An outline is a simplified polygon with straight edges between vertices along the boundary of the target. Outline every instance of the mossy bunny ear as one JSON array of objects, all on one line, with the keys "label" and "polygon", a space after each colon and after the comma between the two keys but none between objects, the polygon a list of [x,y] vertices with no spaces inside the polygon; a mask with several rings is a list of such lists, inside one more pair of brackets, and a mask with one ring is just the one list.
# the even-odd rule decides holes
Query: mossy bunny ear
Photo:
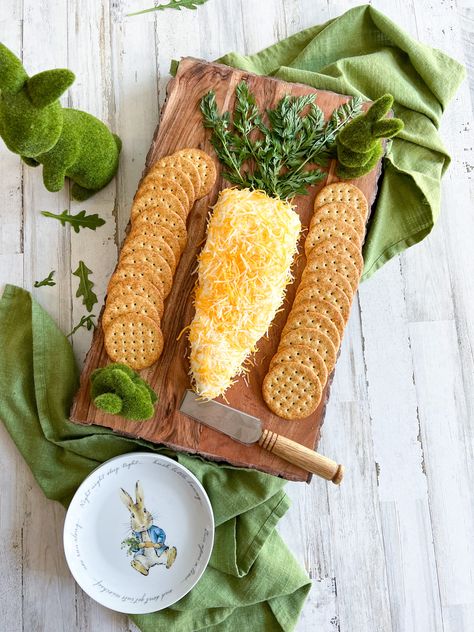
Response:
[{"label": "mossy bunny ear", "polygon": [[69,69],[53,69],[36,74],[27,81],[27,89],[30,100],[35,106],[41,108],[51,104],[61,96],[75,80],[75,76]]},{"label": "mossy bunny ear", "polygon": [[403,129],[404,125],[402,119],[393,118],[391,119],[384,119],[377,122],[373,124],[372,131],[373,136],[379,138],[390,138],[396,135]]},{"label": "mossy bunny ear", "polygon": [[392,106],[394,99],[391,94],[385,94],[374,102],[365,115],[369,121],[374,122],[379,120],[383,118],[388,112]]},{"label": "mossy bunny ear", "polygon": [[19,92],[28,78],[28,76],[23,67],[22,63],[7,47],[0,43],[0,90],[5,93],[12,94]]}]

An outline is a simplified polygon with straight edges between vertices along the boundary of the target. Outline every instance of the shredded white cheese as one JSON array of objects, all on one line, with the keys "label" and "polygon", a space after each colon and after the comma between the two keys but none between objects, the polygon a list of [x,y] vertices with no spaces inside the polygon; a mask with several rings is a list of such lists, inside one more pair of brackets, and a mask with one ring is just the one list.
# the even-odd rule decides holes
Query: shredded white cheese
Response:
[{"label": "shredded white cheese", "polygon": [[206,243],[199,257],[198,278],[195,299],[196,313],[188,331],[191,346],[190,367],[194,389],[202,398],[211,399],[223,394],[232,383],[235,377],[245,371],[244,362],[255,349],[258,340],[265,335],[283,300],[286,287],[291,280],[291,265],[296,251],[301,225],[299,218],[289,203],[269,196],[261,191],[225,189],[220,194],[209,221]]}]

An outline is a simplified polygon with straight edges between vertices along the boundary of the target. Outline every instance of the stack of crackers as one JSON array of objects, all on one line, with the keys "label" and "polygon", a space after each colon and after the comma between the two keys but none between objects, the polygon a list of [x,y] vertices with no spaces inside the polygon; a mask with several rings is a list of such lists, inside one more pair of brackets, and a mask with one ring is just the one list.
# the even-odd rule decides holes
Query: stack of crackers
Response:
[{"label": "stack of crackers", "polygon": [[362,248],[368,211],[367,201],[360,189],[348,183],[336,182],[323,188],[315,198],[314,211],[305,243],[306,263],[293,305],[282,333],[278,350],[272,359],[263,384],[263,398],[272,412],[285,419],[298,419],[307,417],[318,407],[327,381],[334,368],[346,323],[349,317],[352,300],[357,289],[363,267]]},{"label": "stack of crackers", "polygon": [[164,302],[172,287],[174,273],[187,241],[187,217],[196,200],[208,194],[215,183],[216,171],[213,160],[204,152],[198,149],[187,148],[159,160],[153,165],[142,181],[134,199],[131,212],[131,229],[123,245],[117,267],[109,283],[106,304],[102,317],[106,351],[113,361],[123,363],[137,370],[148,367],[160,357],[164,343],[160,325],[164,310]]}]

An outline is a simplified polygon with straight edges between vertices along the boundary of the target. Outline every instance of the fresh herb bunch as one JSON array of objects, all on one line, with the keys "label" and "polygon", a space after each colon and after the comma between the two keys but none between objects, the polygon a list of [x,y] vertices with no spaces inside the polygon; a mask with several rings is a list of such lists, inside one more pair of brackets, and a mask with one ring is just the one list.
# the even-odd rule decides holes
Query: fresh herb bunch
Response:
[{"label": "fresh herb bunch", "polygon": [[287,95],[282,98],[274,109],[267,109],[265,121],[245,80],[236,86],[236,99],[233,114],[227,112],[219,113],[214,92],[210,91],[202,98],[200,106],[205,127],[212,130],[211,141],[219,159],[227,169],[222,175],[230,182],[243,188],[262,189],[270,195],[286,199],[307,192],[307,187],[324,178],[326,174],[318,167],[307,168],[311,165],[325,166],[335,150],[336,137],[343,127],[362,111],[362,98],[356,97],[334,110],[329,120],[325,124],[323,111],[314,103],[316,95],[312,94],[298,97]]}]

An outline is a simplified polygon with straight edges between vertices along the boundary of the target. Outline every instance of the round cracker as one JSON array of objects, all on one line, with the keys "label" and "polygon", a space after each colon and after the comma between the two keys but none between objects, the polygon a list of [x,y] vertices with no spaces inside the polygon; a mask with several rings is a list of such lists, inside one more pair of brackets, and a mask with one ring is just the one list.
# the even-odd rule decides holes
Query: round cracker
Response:
[{"label": "round cracker", "polygon": [[109,357],[112,361],[126,364],[135,370],[140,370],[150,366],[159,359],[163,348],[163,336],[160,328],[150,317],[134,313],[120,315],[111,322],[104,335],[105,348]]},{"label": "round cracker", "polygon": [[163,209],[150,208],[142,211],[138,217],[133,221],[132,219],[132,228],[138,230],[145,226],[152,226],[154,227],[161,226],[169,230],[178,240],[181,251],[184,249],[187,239],[187,233],[185,224],[179,215],[169,209]]},{"label": "round cracker", "polygon": [[216,168],[213,160],[207,153],[199,149],[193,148],[186,148],[178,151],[175,155],[182,156],[191,161],[196,167],[199,173],[201,185],[196,197],[200,198],[208,194],[213,188],[216,178]]},{"label": "round cracker", "polygon": [[198,169],[194,164],[194,163],[184,156],[179,156],[176,152],[175,154],[161,158],[155,164],[156,167],[160,166],[165,168],[172,167],[182,171],[191,181],[193,190],[192,205],[197,198],[201,187],[201,181]]},{"label": "round cracker", "polygon": [[361,247],[361,238],[354,229],[347,223],[342,220],[335,218],[328,218],[318,223],[314,224],[307,234],[305,242],[305,251],[306,257],[323,239],[340,238],[344,238],[348,240],[360,249]]},{"label": "round cracker", "polygon": [[118,297],[126,297],[130,294],[142,297],[150,302],[158,312],[160,318],[162,317],[164,310],[164,300],[162,295],[158,289],[149,281],[143,278],[144,279],[126,279],[118,281],[111,285],[107,295],[107,300],[113,300]]},{"label": "round cracker", "polygon": [[171,193],[160,191],[156,185],[152,184],[148,184],[144,188],[140,188],[134,199],[132,206],[131,215],[132,222],[145,210],[150,208],[163,209],[167,209],[175,212],[186,224],[187,211],[176,196]]},{"label": "round cracker", "polygon": [[332,255],[324,253],[318,254],[312,253],[311,257],[307,260],[302,279],[306,276],[314,272],[323,271],[329,271],[338,272],[348,280],[354,294],[356,292],[359,284],[360,277],[360,273],[352,260],[343,253],[338,253],[334,252]]},{"label": "round cracker", "polygon": [[295,345],[311,347],[322,359],[329,375],[333,369],[335,365],[337,357],[337,350],[331,340],[321,331],[317,329],[307,328],[298,328],[290,331],[281,338],[280,348],[291,347]]},{"label": "round cracker", "polygon": [[285,419],[300,419],[308,417],[317,407],[322,397],[322,387],[315,373],[308,367],[298,362],[282,362],[275,365],[264,378],[262,390],[264,400],[272,412]]},{"label": "round cracker", "polygon": [[154,252],[146,249],[138,249],[127,254],[120,260],[119,265],[147,265],[153,270],[154,276],[154,283],[160,290],[163,289],[163,297],[166,298],[171,290],[173,277],[169,264],[165,260],[158,252]]},{"label": "round cracker", "polygon": [[160,283],[156,284],[156,275],[154,271],[150,266],[141,264],[142,265],[124,265],[122,261],[114,272],[109,282],[108,288],[108,292],[111,292],[115,285],[123,281],[146,281],[152,284],[163,297],[163,294]]},{"label": "round cracker", "polygon": [[309,367],[317,376],[323,388],[326,383],[328,375],[326,366],[321,357],[314,349],[301,345],[294,345],[281,348],[280,347],[271,360],[269,368],[272,369],[277,363],[284,362],[297,362]]},{"label": "round cracker", "polygon": [[343,238],[334,237],[329,239],[325,239],[319,242],[315,248],[308,254],[307,261],[309,262],[313,256],[316,256],[320,254],[325,254],[331,257],[337,253],[342,254],[349,258],[355,265],[359,273],[362,274],[364,263],[360,249],[348,240]]},{"label": "round cracker", "polygon": [[120,260],[128,254],[132,253],[140,249],[148,250],[152,252],[158,252],[163,257],[170,267],[172,275],[174,274],[177,265],[176,258],[171,247],[166,242],[164,239],[154,238],[143,235],[143,233],[134,233],[136,232],[130,234],[125,241],[120,254]]},{"label": "round cracker", "polygon": [[342,290],[329,281],[322,281],[315,285],[310,285],[306,286],[298,292],[293,305],[294,310],[301,302],[308,300],[313,301],[318,298],[328,301],[337,307],[345,323],[347,323],[349,317],[351,304],[350,299],[346,296]]},{"label": "round cracker", "polygon": [[179,239],[170,230],[163,226],[140,222],[133,227],[128,236],[129,239],[134,238],[139,235],[143,238],[157,239],[165,241],[171,248],[175,257],[176,263],[179,261],[182,250]]},{"label": "round cracker", "polygon": [[317,224],[327,219],[339,219],[350,225],[356,232],[359,236],[361,241],[363,240],[365,233],[365,222],[359,211],[353,207],[341,202],[332,202],[315,209],[310,225],[310,230]]},{"label": "round cracker", "polygon": [[194,192],[191,180],[184,172],[174,167],[164,167],[159,165],[155,165],[148,171],[141,184],[141,188],[149,184],[153,184],[166,187],[179,199],[188,213],[192,207],[194,200],[193,196]]},{"label": "round cracker", "polygon": [[159,326],[160,324],[160,315],[151,302],[140,296],[132,294],[126,295],[119,295],[114,298],[108,297],[104,311],[102,315],[102,326],[105,331],[112,321],[121,315],[129,313],[140,314],[149,317]]},{"label": "round cracker", "polygon": [[[338,309],[335,305],[329,302],[319,298],[317,299],[312,299],[310,302],[319,313],[324,316],[328,318],[335,325],[338,332],[340,340],[342,340],[343,335],[345,327],[345,322]],[[296,310],[298,309],[298,305],[293,305],[292,309]],[[302,304],[305,301],[301,301]]]},{"label": "round cracker", "polygon": [[313,272],[307,272],[305,270],[298,288],[298,292],[308,286],[320,283],[322,281],[328,280],[329,281],[341,289],[350,301],[352,301],[353,295],[352,287],[349,282],[344,276],[337,272],[326,270],[321,270]]},{"label": "round cracker", "polygon": [[316,196],[314,206],[315,210],[324,205],[331,202],[343,202],[357,209],[365,222],[368,215],[368,203],[362,191],[355,185],[343,182],[335,182],[325,186]]},{"label": "round cracker", "polygon": [[303,301],[296,306],[291,311],[281,335],[283,338],[289,331],[300,328],[309,328],[318,329],[324,333],[333,343],[336,349],[339,349],[341,340],[337,326],[333,323],[329,317],[319,312],[316,305],[313,301]]}]

